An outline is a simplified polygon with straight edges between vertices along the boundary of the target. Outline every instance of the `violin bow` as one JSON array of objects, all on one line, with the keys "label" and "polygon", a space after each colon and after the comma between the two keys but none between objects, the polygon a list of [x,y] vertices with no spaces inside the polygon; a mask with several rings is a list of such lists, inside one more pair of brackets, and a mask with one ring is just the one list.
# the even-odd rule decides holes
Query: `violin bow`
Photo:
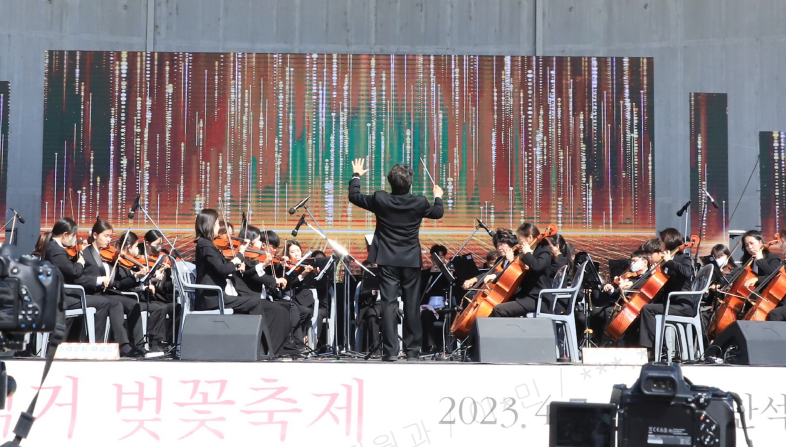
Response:
[{"label": "violin bow", "polygon": [[234,258],[235,254],[236,256],[232,242],[232,237],[230,233],[229,228],[226,217],[226,205],[224,201],[219,200],[219,207],[222,211],[221,217],[223,221],[225,226],[225,230],[228,238],[229,243],[229,247]]},{"label": "violin bow", "polygon": [[[122,242],[118,249],[117,258],[115,261],[109,277],[110,279],[110,283],[113,281],[118,263],[121,256],[122,250],[125,246],[128,236],[130,232],[130,225],[128,229],[124,234]],[[109,287],[105,285],[104,290],[105,290]]]}]

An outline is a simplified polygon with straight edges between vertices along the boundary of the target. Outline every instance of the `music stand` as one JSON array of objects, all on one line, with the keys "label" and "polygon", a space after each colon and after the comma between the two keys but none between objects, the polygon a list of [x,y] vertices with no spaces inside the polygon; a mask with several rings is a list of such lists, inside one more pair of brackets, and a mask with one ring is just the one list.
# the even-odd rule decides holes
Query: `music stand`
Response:
[{"label": "music stand", "polygon": [[593,290],[602,291],[605,282],[600,276],[598,272],[599,268],[598,264],[593,261],[588,253],[584,252],[580,252],[575,255],[574,260],[575,266],[579,266],[586,261],[587,263],[585,269],[581,287],[584,291],[584,302],[582,308],[585,324],[585,328],[580,347],[580,349],[597,346],[591,339],[592,330],[589,326],[591,307],[592,309],[592,300],[591,298]]},{"label": "music stand", "polygon": [[472,254],[466,254],[464,255],[458,255],[453,257],[451,264],[454,269],[456,282],[463,282],[480,274],[480,271],[474,261]]},{"label": "music stand", "polygon": [[[448,283],[448,289],[444,311],[443,328],[443,349],[442,354],[447,357],[449,354],[449,347],[453,342],[450,330],[452,318],[452,311],[455,307],[455,303],[453,297],[453,290],[456,281],[456,277],[451,269],[443,262],[441,258],[432,252],[431,257],[433,264],[437,266]],[[434,353],[435,358],[440,353]]]}]

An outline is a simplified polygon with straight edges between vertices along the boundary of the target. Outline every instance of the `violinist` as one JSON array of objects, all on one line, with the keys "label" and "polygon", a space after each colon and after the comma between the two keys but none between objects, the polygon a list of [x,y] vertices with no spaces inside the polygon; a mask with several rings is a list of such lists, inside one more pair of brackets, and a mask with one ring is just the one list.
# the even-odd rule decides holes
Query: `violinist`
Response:
[{"label": "violinist", "polygon": [[[60,271],[66,284],[76,284],[77,279],[83,275],[85,266],[85,259],[79,251],[74,259],[66,253],[66,247],[71,247],[76,245],[77,224],[70,218],[64,217],[57,221],[52,229],[41,260],[50,262]],[[123,326],[123,308],[118,301],[111,301],[104,296],[86,294],[85,299],[87,306],[95,308],[95,331],[97,340],[103,340],[106,329],[106,318],[110,319],[115,340],[120,344],[120,354],[124,356],[140,355],[128,344],[128,336]],[[83,305],[79,293],[68,291],[65,298],[65,309],[81,309]],[[74,319],[67,319],[65,324],[69,325]]]},{"label": "violinist", "polygon": [[[111,286],[111,290],[131,292],[137,292],[141,298],[146,298],[147,288],[139,282],[145,277],[149,270],[148,266],[144,264],[145,258],[139,254],[139,240],[136,234],[129,231],[121,234],[116,242],[117,247],[126,242],[119,250],[119,255],[122,259],[117,263],[115,276]],[[146,299],[139,303],[135,298],[119,294],[114,297],[121,302],[126,313],[131,315],[136,307],[148,312],[147,326],[149,346],[152,352],[160,352],[167,337],[166,320],[167,312],[171,313],[172,303],[166,303],[159,301]],[[134,267],[127,267],[123,264],[128,263]]]},{"label": "violinist", "polygon": [[[533,223],[524,223],[517,229],[516,234],[521,251],[518,259],[528,267],[524,278],[518,289],[513,296],[513,300],[499,304],[495,306],[489,317],[522,317],[536,310],[537,303],[540,290],[551,287],[550,271],[553,270],[552,261],[553,263],[552,252],[548,241],[543,240],[533,249],[529,246],[540,234],[539,230]],[[541,307],[541,311],[550,312],[551,304],[549,298],[544,298]]]},{"label": "violinist", "polygon": [[[438,265],[434,264],[429,271],[424,271],[428,273],[426,284],[431,286],[428,290],[424,291],[420,309],[422,332],[422,347],[421,349],[423,354],[431,354],[438,351],[441,347],[443,326],[435,326],[435,322],[444,320],[440,315],[439,310],[445,308],[445,299],[449,285],[446,279],[442,276]],[[434,244],[430,250],[430,254],[435,255],[442,260],[446,264],[447,248],[439,244]],[[436,276],[432,283],[430,276]]]},{"label": "violinist", "polygon": [[42,232],[39,237],[37,241],[32,254],[40,259],[43,259],[45,253],[46,247],[48,243],[51,238],[51,232]]},{"label": "violinist", "polygon": [[[501,265],[501,271],[498,273],[488,273],[484,272],[476,277],[466,280],[462,286],[465,290],[469,290],[482,280],[484,285],[496,279],[515,259],[514,247],[518,244],[518,238],[510,229],[498,228],[493,238],[493,243],[496,249],[497,257],[504,258]],[[488,267],[493,269],[496,260]]]},{"label": "violinist", "polygon": [[[361,342],[358,348],[361,352],[367,352],[376,347],[376,351],[371,353],[374,357],[380,353],[381,348],[380,339],[380,324],[382,316],[382,305],[379,290],[367,289],[363,291],[362,287],[358,297],[358,312],[357,319],[358,331],[360,332]],[[368,268],[376,267],[376,264],[368,260],[363,261],[363,265]]]},{"label": "violinist", "polygon": [[[47,244],[43,260],[47,260],[57,267],[63,275],[66,284],[80,285],[85,289],[87,306],[96,308],[95,321],[96,340],[103,340],[106,330],[107,316],[110,322],[113,338],[120,346],[120,355],[130,357],[144,356],[144,352],[140,347],[131,345],[125,326],[124,310],[121,302],[102,294],[104,285],[109,285],[108,274],[104,268],[97,247],[108,246],[111,238],[111,225],[102,221],[97,221],[91,233],[91,238],[95,245],[90,245],[72,258],[66,253],[65,247],[71,247],[77,245],[76,236],[78,228],[75,222],[69,218],[62,218],[55,223],[51,233],[51,239]],[[76,309],[81,308],[80,298],[78,294],[68,292],[66,299],[67,309]],[[136,343],[142,342],[141,320],[138,328],[131,322]]]},{"label": "violinist", "polygon": [[[266,287],[273,288],[282,283],[287,284],[285,279],[276,277],[267,271],[274,261],[273,255],[275,250],[271,253],[265,246],[261,239],[261,231],[253,225],[247,225],[240,232],[238,237],[250,241],[250,250],[245,250],[249,256],[244,259],[245,268],[243,273],[238,275],[235,279],[235,284],[239,294],[253,296],[260,298],[263,315],[268,326],[271,338],[271,349],[278,355],[284,354],[283,347],[297,322],[297,313],[295,313],[295,319],[291,322],[289,310],[278,303],[264,298],[263,293]],[[252,250],[267,253],[262,256]]]},{"label": "violinist", "polygon": [[[684,243],[683,237],[678,230],[670,227],[660,232],[659,237],[660,248],[650,256],[654,265],[664,261],[662,268],[663,272],[669,278],[651,303],[644,306],[641,312],[641,322],[639,336],[639,345],[650,350],[654,347],[655,323],[655,316],[664,314],[665,300],[670,292],[690,290],[694,273],[692,263],[689,255],[681,251],[677,252],[672,258],[671,252]],[[694,312],[694,306],[690,299],[680,297],[670,302],[669,315],[676,316],[692,316]]]},{"label": "violinist", "polygon": [[314,297],[310,289],[315,285],[314,280],[316,271],[313,265],[307,265],[303,264],[290,273],[289,270],[303,258],[303,251],[299,242],[295,240],[287,241],[285,250],[287,263],[284,267],[287,271],[285,276],[287,283],[284,289],[284,295],[290,300],[296,304],[299,311],[299,322],[295,330],[295,336],[299,340],[306,340],[307,329],[310,327],[315,305]]},{"label": "violinist", "polygon": [[[218,235],[220,226],[218,213],[213,209],[203,209],[198,214],[195,221],[196,247],[195,259],[196,271],[196,283],[203,285],[216,285],[223,288],[230,293],[224,294],[224,304],[226,308],[231,308],[235,313],[257,315],[263,315],[262,301],[259,296],[238,293],[229,277],[239,271],[244,261],[244,253],[248,245],[248,241],[244,241],[239,247],[235,255],[231,260],[227,260],[214,244],[214,237]],[[218,294],[208,290],[196,290],[195,310],[213,310],[219,308]]]},{"label": "violinist", "polygon": [[[172,272],[170,264],[166,263],[162,263],[150,279],[150,301],[164,304],[166,307],[166,313],[175,324],[165,324],[166,332],[166,337],[158,341],[160,345],[164,345],[167,341],[175,339],[172,333],[175,327],[179,327],[178,321],[180,314],[180,304],[173,303],[173,299],[174,287],[171,276]],[[152,266],[159,257],[168,255],[167,251],[164,247],[164,236],[157,230],[150,230],[145,233],[144,240],[144,254],[147,259],[147,265]],[[156,346],[151,342],[151,350],[155,351],[162,346]]]}]

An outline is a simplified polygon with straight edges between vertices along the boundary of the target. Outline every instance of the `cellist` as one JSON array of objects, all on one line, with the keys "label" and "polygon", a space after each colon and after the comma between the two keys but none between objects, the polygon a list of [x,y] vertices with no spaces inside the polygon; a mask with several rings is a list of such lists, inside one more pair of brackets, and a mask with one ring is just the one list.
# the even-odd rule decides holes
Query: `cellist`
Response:
[{"label": "cellist", "polygon": [[[524,223],[517,229],[516,234],[521,250],[519,260],[528,267],[523,280],[513,297],[513,300],[499,304],[495,306],[489,317],[521,317],[535,311],[540,290],[551,287],[551,279],[549,274],[551,270],[553,260],[549,242],[543,239],[533,250],[530,245],[541,233],[533,223]],[[548,311],[551,306],[550,300],[544,299],[541,307],[541,311]]]},{"label": "cellist", "polygon": [[[489,273],[483,272],[477,276],[469,279],[464,282],[462,286],[465,290],[469,290],[478,283],[482,279],[484,284],[492,281],[506,269],[515,259],[515,254],[514,249],[518,243],[517,237],[511,230],[503,228],[498,228],[493,237],[493,243],[496,249],[498,256],[504,258],[501,265],[502,272],[498,273]],[[489,269],[494,267],[494,263],[488,265]]]},{"label": "cellist", "polygon": [[[689,290],[691,285],[694,274],[692,263],[689,255],[681,251],[676,253],[672,259],[671,252],[684,243],[683,237],[676,228],[667,228],[659,233],[660,250],[652,253],[652,263],[657,264],[663,261],[662,271],[668,279],[652,302],[643,307],[641,313],[641,322],[639,336],[639,345],[651,351],[654,346],[655,326],[655,316],[664,314],[665,300],[669,293],[677,291]],[[676,316],[690,316],[694,313],[692,301],[681,297],[670,302],[669,315]]]},{"label": "cellist", "polygon": [[[767,321],[786,321],[786,306],[784,306],[784,302],[783,298],[779,303],[777,307],[770,312],[767,317]],[[779,232],[781,244],[781,251],[783,258],[783,262],[786,262],[786,247],[784,247],[784,241],[786,241],[786,227]]]},{"label": "cellist", "polygon": [[780,267],[780,258],[775,254],[770,252],[765,246],[766,242],[761,232],[757,230],[748,230],[743,237],[743,242],[745,251],[741,260],[741,264],[744,265],[752,258],[756,259],[751,265],[751,269],[757,277],[750,280],[744,285],[750,289],[753,289],[762,281]]}]

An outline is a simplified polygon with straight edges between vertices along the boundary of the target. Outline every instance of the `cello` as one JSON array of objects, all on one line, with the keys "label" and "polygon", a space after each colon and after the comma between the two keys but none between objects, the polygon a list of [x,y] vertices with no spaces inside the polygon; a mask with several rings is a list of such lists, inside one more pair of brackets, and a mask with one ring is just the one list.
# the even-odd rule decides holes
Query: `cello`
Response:
[{"label": "cello", "polygon": [[[489,316],[496,305],[508,301],[521,283],[529,267],[517,257],[496,280],[485,285],[477,293],[462,313],[457,316],[450,328],[452,333],[459,339],[464,339],[468,336],[476,318],[484,318]],[[556,234],[558,230],[557,225],[550,225],[529,244],[532,249],[546,237],[550,237]]]},{"label": "cello", "polygon": [[[752,292],[750,288],[744,287],[747,282],[757,277],[751,267],[756,258],[752,257],[736,272],[731,280],[731,284],[724,288],[718,292],[726,295],[722,303],[715,313],[708,329],[708,339],[713,340],[730,325],[737,320],[742,313],[746,302],[750,302],[749,297]],[[775,234],[775,240],[767,242],[764,246],[765,250],[772,245],[780,243],[780,234]]]},{"label": "cello", "polygon": [[[639,316],[642,308],[653,300],[668,280],[668,276],[663,272],[662,267],[665,262],[662,259],[659,263],[649,269],[649,275],[646,274],[632,286],[637,290],[629,300],[622,293],[619,298],[624,301],[624,304],[617,303],[605,331],[608,336],[614,341],[618,341],[629,327]],[[675,249],[670,253],[672,257],[677,253],[687,248],[697,246],[700,240],[698,236],[692,235],[690,241],[686,242]]]},{"label": "cello", "polygon": [[767,277],[766,279],[752,294],[757,296],[752,306],[744,316],[742,320],[753,321],[766,321],[768,313],[777,307],[786,295],[786,261],[783,261],[780,267]]}]

